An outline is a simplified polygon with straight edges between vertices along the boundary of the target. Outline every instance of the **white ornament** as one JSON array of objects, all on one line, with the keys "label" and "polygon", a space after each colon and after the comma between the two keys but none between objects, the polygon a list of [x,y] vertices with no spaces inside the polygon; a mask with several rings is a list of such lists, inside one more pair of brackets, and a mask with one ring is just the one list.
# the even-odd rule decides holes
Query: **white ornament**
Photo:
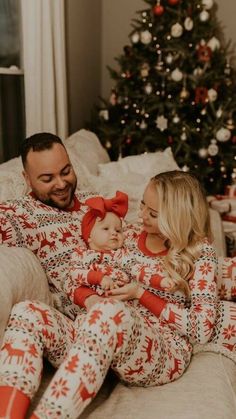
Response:
[{"label": "white ornament", "polygon": [[109,113],[107,109],[105,110],[100,110],[99,115],[99,116],[105,120],[106,121],[110,120],[109,119]]},{"label": "white ornament", "polygon": [[183,78],[183,73],[178,69],[180,68],[176,68],[176,69],[172,71],[171,76],[172,80],[176,81],[177,82],[181,81]]},{"label": "white ornament", "polygon": [[229,140],[231,136],[231,131],[229,129],[225,128],[224,129],[223,127],[219,129],[216,133],[216,139],[220,142],[225,142]]},{"label": "white ornament", "polygon": [[191,31],[193,28],[193,21],[190,17],[186,17],[184,23],[184,27],[187,31]]},{"label": "white ornament", "polygon": [[207,46],[211,48],[212,51],[215,51],[219,49],[220,47],[220,41],[214,36],[208,41]]},{"label": "white ornament", "polygon": [[177,124],[178,123],[180,122],[180,119],[178,115],[175,115],[173,118],[173,123]]},{"label": "white ornament", "polygon": [[189,167],[186,165],[185,164],[182,168],[182,171],[187,172],[189,171]]},{"label": "white ornament", "polygon": [[164,115],[160,115],[162,116],[158,116],[156,120],[156,126],[161,130],[159,131],[163,131],[166,130],[168,126],[168,122],[167,118],[164,117]]},{"label": "white ornament", "polygon": [[150,31],[146,30],[144,31],[142,31],[141,34],[141,42],[146,45],[150,43],[152,39],[152,35]]},{"label": "white ornament", "polygon": [[182,141],[186,141],[187,139],[187,135],[185,131],[183,131],[180,137],[180,138]]},{"label": "white ornament", "polygon": [[202,0],[202,4],[206,10],[210,10],[212,7],[214,3],[214,1],[212,0]]},{"label": "white ornament", "polygon": [[200,77],[202,75],[203,71],[204,70],[200,67],[197,67],[193,72],[194,76],[196,77]]},{"label": "white ornament", "polygon": [[146,124],[145,120],[142,120],[140,124],[140,129],[145,130],[147,127],[147,122]]},{"label": "white ornament", "polygon": [[214,139],[213,140],[212,138],[211,143],[208,148],[208,152],[210,156],[216,156],[218,154],[219,148],[216,143],[218,142]]},{"label": "white ornament", "polygon": [[199,17],[202,22],[206,22],[209,18],[210,15],[209,14],[206,10],[203,10],[199,15]]},{"label": "white ornament", "polygon": [[182,25],[181,25],[178,23],[174,24],[171,28],[171,36],[175,38],[181,37],[181,36],[183,33],[183,29]]},{"label": "white ornament", "polygon": [[165,59],[166,63],[168,64],[172,64],[173,60],[173,55],[170,53],[168,53]]},{"label": "white ornament", "polygon": [[139,42],[140,38],[140,36],[138,32],[134,32],[131,37],[132,44],[133,42],[134,44]]},{"label": "white ornament", "polygon": [[208,92],[208,98],[210,102],[213,102],[217,99],[218,95],[217,91],[216,90],[212,88],[213,89],[209,89]]},{"label": "white ornament", "polygon": [[152,83],[147,83],[144,88],[144,89],[147,94],[151,94],[153,90],[153,88],[151,84]]},{"label": "white ornament", "polygon": [[208,149],[204,148],[200,148],[198,151],[199,156],[202,158],[206,158],[208,154]]},{"label": "white ornament", "polygon": [[223,113],[223,111],[221,107],[216,111],[216,116],[217,118],[221,118],[221,117]]}]

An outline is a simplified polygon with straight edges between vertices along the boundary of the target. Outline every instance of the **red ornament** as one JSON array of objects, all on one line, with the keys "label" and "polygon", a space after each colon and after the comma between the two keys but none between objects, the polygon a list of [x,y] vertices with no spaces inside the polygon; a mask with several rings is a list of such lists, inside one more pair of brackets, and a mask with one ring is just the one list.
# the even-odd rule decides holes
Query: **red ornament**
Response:
[{"label": "red ornament", "polygon": [[161,16],[164,12],[164,7],[162,5],[158,4],[157,5],[153,7],[153,11],[154,15],[159,16]]},{"label": "red ornament", "polygon": [[177,5],[180,1],[181,0],[168,0],[168,4],[172,6],[173,6]]},{"label": "red ornament", "polygon": [[195,91],[195,101],[197,104],[200,103],[205,104],[208,97],[208,89],[205,87],[197,87]]},{"label": "red ornament", "polygon": [[205,62],[209,62],[211,58],[212,54],[212,50],[206,45],[199,45],[197,50],[198,58],[200,61]]}]

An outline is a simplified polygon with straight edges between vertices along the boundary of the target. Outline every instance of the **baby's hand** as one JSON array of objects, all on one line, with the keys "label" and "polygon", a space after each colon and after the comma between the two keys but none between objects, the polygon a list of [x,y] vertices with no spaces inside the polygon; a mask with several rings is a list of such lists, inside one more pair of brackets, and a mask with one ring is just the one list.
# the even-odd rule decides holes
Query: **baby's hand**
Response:
[{"label": "baby's hand", "polygon": [[106,275],[104,275],[102,279],[101,284],[100,284],[102,289],[105,290],[110,290],[116,287],[115,283],[114,283],[113,279]]},{"label": "baby's hand", "polygon": [[167,290],[174,288],[175,284],[173,280],[170,278],[165,278],[165,277],[161,279],[160,284],[161,287]]}]

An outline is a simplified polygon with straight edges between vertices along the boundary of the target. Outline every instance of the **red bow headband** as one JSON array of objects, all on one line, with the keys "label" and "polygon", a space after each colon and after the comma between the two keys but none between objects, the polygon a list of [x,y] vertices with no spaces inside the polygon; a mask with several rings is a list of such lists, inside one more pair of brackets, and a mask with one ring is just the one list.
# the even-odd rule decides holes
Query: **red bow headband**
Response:
[{"label": "red bow headband", "polygon": [[81,230],[83,239],[87,242],[91,231],[95,223],[97,217],[103,219],[107,212],[112,212],[119,216],[123,218],[126,214],[128,210],[128,195],[122,192],[117,191],[115,197],[111,199],[106,199],[100,196],[95,197],[87,199],[85,202],[86,205],[91,208],[84,216],[82,220],[81,226]]}]

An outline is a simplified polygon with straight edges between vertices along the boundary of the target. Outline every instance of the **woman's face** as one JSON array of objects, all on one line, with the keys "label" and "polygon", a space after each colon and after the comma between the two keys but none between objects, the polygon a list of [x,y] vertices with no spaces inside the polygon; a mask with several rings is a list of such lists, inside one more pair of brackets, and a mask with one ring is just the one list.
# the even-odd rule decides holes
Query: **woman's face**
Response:
[{"label": "woman's face", "polygon": [[143,223],[143,229],[148,233],[153,234],[157,234],[160,232],[158,226],[158,211],[159,207],[156,186],[153,182],[149,182],[149,183],[144,191],[143,198],[140,204],[139,216],[141,219]]}]

